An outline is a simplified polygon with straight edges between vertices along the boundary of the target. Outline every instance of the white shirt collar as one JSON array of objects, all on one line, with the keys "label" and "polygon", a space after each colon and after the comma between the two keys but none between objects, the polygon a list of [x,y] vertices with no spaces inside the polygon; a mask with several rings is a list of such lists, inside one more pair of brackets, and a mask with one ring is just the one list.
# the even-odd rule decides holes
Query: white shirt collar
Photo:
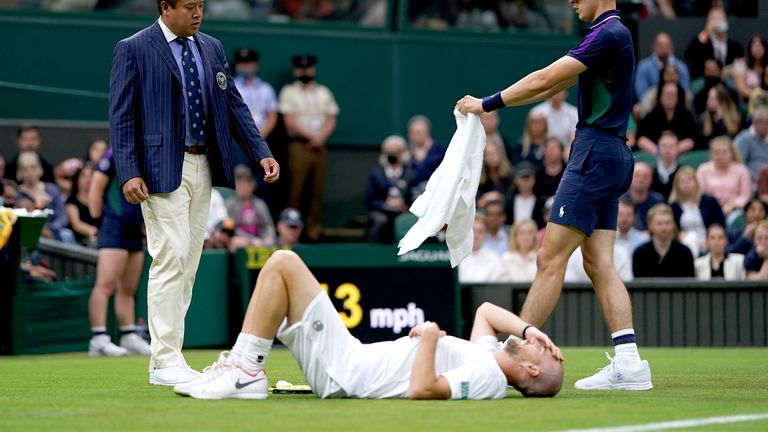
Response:
[{"label": "white shirt collar", "polygon": [[[165,24],[160,17],[159,19],[158,17],[158,22],[161,29],[168,43],[169,43],[173,41],[179,37],[179,36],[175,35]],[[188,36],[187,39],[194,41],[194,37],[192,36]]]}]

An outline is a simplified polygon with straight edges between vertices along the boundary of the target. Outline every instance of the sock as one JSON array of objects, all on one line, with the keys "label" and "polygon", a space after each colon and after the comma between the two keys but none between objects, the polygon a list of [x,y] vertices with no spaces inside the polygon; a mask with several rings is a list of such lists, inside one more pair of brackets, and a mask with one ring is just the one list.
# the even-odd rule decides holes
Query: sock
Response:
[{"label": "sock", "polygon": [[616,359],[625,364],[629,364],[641,361],[637,347],[634,329],[622,329],[611,334],[615,347],[615,355]]},{"label": "sock", "polygon": [[94,337],[102,335],[106,335],[106,327],[104,326],[101,326],[97,327],[91,327],[92,335]]},{"label": "sock", "polygon": [[134,333],[136,332],[136,328],[135,325],[128,325],[124,326],[120,326],[120,330],[121,336],[123,336],[127,334]]},{"label": "sock", "polygon": [[240,333],[235,346],[232,352],[240,358],[239,365],[248,372],[254,373],[263,368],[273,344],[273,340],[261,338],[254,335],[244,333]]},{"label": "sock", "polygon": [[248,337],[249,335],[245,333],[239,333],[235,343],[230,352],[234,356],[238,359],[242,357],[244,351],[248,343],[249,338]]}]

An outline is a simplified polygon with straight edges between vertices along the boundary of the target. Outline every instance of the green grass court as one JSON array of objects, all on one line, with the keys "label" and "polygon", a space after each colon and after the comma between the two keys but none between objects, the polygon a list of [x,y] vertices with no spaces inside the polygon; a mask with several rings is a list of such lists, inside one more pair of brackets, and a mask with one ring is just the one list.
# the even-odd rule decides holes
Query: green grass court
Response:
[{"label": "green grass court", "polygon": [[[0,431],[120,431],[124,430],[189,431],[402,431],[554,431],[572,429],[613,427],[719,416],[768,413],[768,349],[676,349],[642,348],[641,353],[651,364],[655,388],[647,392],[590,392],[573,390],[573,383],[607,363],[602,355],[607,348],[565,348],[566,374],[563,391],[554,399],[525,399],[512,389],[507,399],[496,401],[321,400],[311,395],[274,395],[263,401],[200,401],[176,396],[170,388],[147,385],[147,360],[143,358],[90,358],[84,353],[0,358]],[[287,350],[275,348],[268,362],[271,384],[283,378],[296,384],[304,382],[299,370]],[[678,429],[704,431],[768,431],[768,418],[758,420]],[[190,366],[200,369],[215,360],[219,351],[185,351]]]}]

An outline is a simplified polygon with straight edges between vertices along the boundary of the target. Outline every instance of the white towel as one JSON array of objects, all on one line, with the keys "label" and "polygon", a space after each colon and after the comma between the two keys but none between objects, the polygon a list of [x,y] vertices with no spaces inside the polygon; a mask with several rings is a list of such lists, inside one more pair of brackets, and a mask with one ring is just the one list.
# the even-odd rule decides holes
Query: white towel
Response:
[{"label": "white towel", "polygon": [[473,240],[472,227],[476,211],[475,202],[482,166],[482,162],[486,136],[479,118],[476,114],[463,115],[454,109],[457,129],[449,145],[443,160],[428,181],[425,192],[417,198],[410,208],[411,212],[419,218],[399,243],[399,256],[417,248],[429,237],[434,235],[447,224],[446,239],[452,267],[456,267],[463,259],[471,253]]}]

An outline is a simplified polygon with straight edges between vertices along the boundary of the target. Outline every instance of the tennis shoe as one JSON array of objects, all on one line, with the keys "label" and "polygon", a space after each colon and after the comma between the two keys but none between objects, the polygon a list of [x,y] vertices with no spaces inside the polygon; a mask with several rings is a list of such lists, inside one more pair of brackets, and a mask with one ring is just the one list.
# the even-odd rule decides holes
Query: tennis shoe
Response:
[{"label": "tennis shoe", "polygon": [[119,357],[127,355],[128,351],[124,348],[118,346],[111,342],[111,339],[108,335],[102,334],[97,336],[92,337],[89,343],[89,356],[96,356]]},{"label": "tennis shoe", "polygon": [[120,346],[127,350],[129,354],[148,356],[151,354],[151,349],[149,344],[142,338],[138,334],[134,333],[129,333],[122,336],[120,340]]},{"label": "tennis shoe", "polygon": [[229,398],[242,399],[266,399],[268,396],[268,378],[265,370],[261,369],[254,373],[247,372],[238,365],[225,369],[221,374],[209,382],[192,387],[189,392],[189,396],[198,399],[225,399]]},{"label": "tennis shoe", "polygon": [[199,377],[200,373],[191,368],[185,364],[180,364],[162,368],[156,368],[150,371],[149,383],[154,385],[171,386],[193,381]]},{"label": "tennis shoe", "polygon": [[191,389],[196,386],[206,384],[217,378],[234,365],[234,359],[229,351],[222,351],[215,362],[204,368],[199,377],[192,381],[179,384],[174,387],[174,391],[178,394],[184,396],[189,396]]},{"label": "tennis shoe", "polygon": [[610,362],[610,364],[602,368],[595,374],[591,376],[580,380],[575,383],[575,388],[585,390],[648,390],[653,388],[651,378],[651,374],[648,362],[644,360],[630,365],[624,364],[606,353],[606,356]]}]

